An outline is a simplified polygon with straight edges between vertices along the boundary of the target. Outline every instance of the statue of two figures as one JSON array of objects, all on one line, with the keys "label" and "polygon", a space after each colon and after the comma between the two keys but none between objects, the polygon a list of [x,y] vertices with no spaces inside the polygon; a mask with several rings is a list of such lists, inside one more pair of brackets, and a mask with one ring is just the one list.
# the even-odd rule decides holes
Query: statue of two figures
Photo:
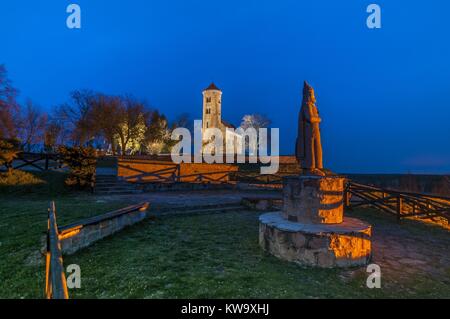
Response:
[{"label": "statue of two figures", "polygon": [[303,91],[303,99],[299,117],[297,141],[296,142],[296,156],[304,175],[313,175],[324,176],[326,175],[323,169],[322,150],[320,130],[319,125],[321,121],[317,107],[313,88],[305,81]]}]

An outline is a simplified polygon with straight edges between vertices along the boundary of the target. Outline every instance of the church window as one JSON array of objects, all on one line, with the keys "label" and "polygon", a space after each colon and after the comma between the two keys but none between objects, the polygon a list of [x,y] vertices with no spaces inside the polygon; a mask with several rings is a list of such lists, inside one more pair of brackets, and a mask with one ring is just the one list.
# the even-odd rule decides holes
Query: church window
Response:
[{"label": "church window", "polygon": [[206,100],[207,103],[210,103],[211,101],[211,97],[207,97]]}]

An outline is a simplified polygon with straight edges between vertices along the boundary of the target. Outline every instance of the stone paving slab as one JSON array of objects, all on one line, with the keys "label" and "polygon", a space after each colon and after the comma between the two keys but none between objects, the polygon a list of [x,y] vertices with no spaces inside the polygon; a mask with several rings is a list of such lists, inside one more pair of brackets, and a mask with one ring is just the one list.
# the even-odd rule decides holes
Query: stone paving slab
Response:
[{"label": "stone paving slab", "polygon": [[227,190],[213,191],[207,190],[205,191],[199,191],[177,192],[170,191],[166,192],[145,193],[129,195],[97,196],[97,200],[110,201],[119,201],[128,200],[134,203],[145,202],[150,202],[151,207],[158,206],[189,207],[211,205],[240,204],[244,197],[258,197],[265,198],[272,197],[275,199],[281,199],[281,192],[277,191],[253,191]]}]

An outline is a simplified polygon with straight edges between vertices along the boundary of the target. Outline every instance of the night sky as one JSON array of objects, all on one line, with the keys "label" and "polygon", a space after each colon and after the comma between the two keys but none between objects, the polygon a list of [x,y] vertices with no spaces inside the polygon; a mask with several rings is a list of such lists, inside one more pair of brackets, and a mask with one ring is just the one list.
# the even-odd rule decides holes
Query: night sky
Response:
[{"label": "night sky", "polygon": [[[15,85],[20,91],[20,102],[29,98],[46,110],[67,100],[70,90],[86,88],[111,94],[130,93],[162,111],[171,119],[182,113],[190,113],[192,118],[201,119],[202,91],[213,80],[223,91],[223,119],[237,125],[244,114],[260,113],[267,115],[280,130],[281,153],[293,154],[303,81],[307,80],[316,90],[317,104],[323,120],[321,128],[323,141],[325,166],[339,172],[416,173],[450,173],[450,11],[450,0],[421,1],[301,0],[286,1],[244,0],[210,1],[188,0],[148,0],[108,1],[104,0],[12,1],[0,0],[0,62],[5,64]],[[82,30],[71,30],[66,27],[66,7],[71,3],[80,4],[82,11]],[[366,6],[373,2],[382,7],[382,29],[371,30],[366,27]]]}]

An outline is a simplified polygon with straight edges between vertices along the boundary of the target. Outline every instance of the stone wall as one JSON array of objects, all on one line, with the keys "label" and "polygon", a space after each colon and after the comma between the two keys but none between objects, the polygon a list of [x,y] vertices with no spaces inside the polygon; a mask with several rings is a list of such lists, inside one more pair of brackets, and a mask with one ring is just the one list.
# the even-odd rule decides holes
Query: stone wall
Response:
[{"label": "stone wall", "polygon": [[[225,173],[230,172],[235,172],[239,169],[236,165],[228,164],[218,164],[196,163],[181,163],[180,166],[180,176],[187,176],[192,175],[213,173],[220,172],[216,174],[206,175],[208,178],[215,179],[219,179],[222,181],[229,181],[228,176],[224,177]],[[197,176],[191,176],[187,177],[181,179],[181,182],[194,182]]]},{"label": "stone wall", "polygon": [[60,228],[60,241],[63,254],[72,254],[81,249],[84,248],[101,239],[111,235],[123,229],[128,226],[135,224],[143,220],[148,216],[146,211],[148,204],[138,209],[123,213],[115,214],[110,213],[94,217],[69,226]]},{"label": "stone wall", "polygon": [[[326,225],[314,226],[303,226],[297,223],[284,222],[279,216],[279,222],[269,221],[264,221],[260,223],[259,238],[259,243],[262,248],[273,255],[281,259],[296,263],[300,265],[325,268],[338,267],[348,267],[365,265],[370,261],[371,255],[371,227],[353,219],[347,219],[346,223],[339,226],[330,226]],[[293,229],[285,230],[291,225]],[[295,227],[302,229],[294,229]]]},{"label": "stone wall", "polygon": [[144,192],[150,192],[159,191],[163,192],[168,191],[191,191],[214,190],[228,190],[235,189],[237,186],[230,184],[218,184],[196,183],[147,183],[140,185],[140,189]]},{"label": "stone wall", "polygon": [[210,179],[225,182],[229,181],[229,179],[226,175],[227,172],[234,172],[238,170],[237,165],[225,164],[190,163],[182,163],[178,165],[165,161],[156,161],[124,159],[124,160],[119,159],[119,165],[118,176],[124,178],[130,182],[157,182],[161,178],[157,176],[146,176],[146,173],[152,173],[157,174],[165,178],[170,178],[174,173],[177,176],[183,176],[178,182],[197,182],[198,175],[202,174],[205,175],[204,182],[206,182]]},{"label": "stone wall", "polygon": [[[137,159],[119,159],[118,164],[118,176],[124,178],[130,182],[155,182],[163,178],[170,178],[172,175],[177,173],[177,165],[170,162],[164,161],[157,161]],[[145,173],[154,173],[160,176],[145,176]]]}]

